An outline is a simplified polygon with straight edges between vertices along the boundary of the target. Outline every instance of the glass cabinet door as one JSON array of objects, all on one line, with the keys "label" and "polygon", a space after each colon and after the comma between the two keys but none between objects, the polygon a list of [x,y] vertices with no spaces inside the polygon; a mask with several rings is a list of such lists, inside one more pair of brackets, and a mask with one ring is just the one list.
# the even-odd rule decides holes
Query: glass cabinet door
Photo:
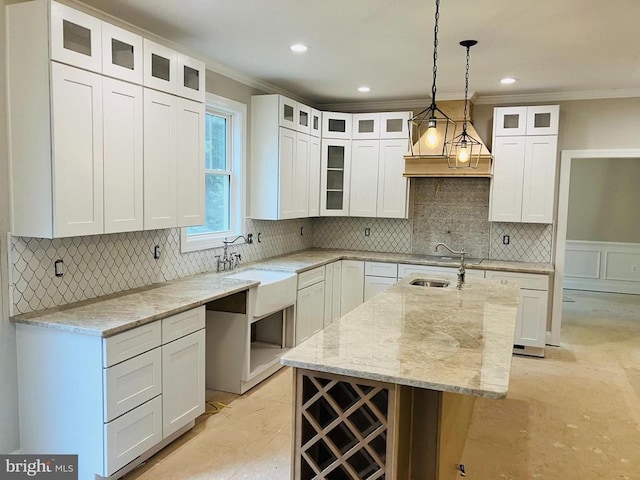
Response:
[{"label": "glass cabinet door", "polygon": [[526,135],[557,135],[558,131],[559,115],[559,105],[547,105],[543,106],[533,106],[527,107]]},{"label": "glass cabinet door", "polygon": [[102,59],[103,67],[102,65],[103,74],[109,76],[141,85],[143,79],[142,74],[142,37],[133,33],[107,23],[103,22],[102,29],[102,46],[103,50]]},{"label": "glass cabinet door", "polygon": [[352,114],[331,112],[323,112],[322,117],[322,138],[345,139],[351,139],[352,129]]},{"label": "glass cabinet door", "polygon": [[178,54],[178,77],[177,94],[190,99],[201,102],[205,102],[205,63],[182,54]]},{"label": "glass cabinet door", "polygon": [[143,86],[174,94],[177,92],[177,69],[177,52],[144,38],[143,45],[144,66],[143,81]]},{"label": "glass cabinet door", "polygon": [[412,112],[386,112],[380,114],[380,139],[409,139],[409,134],[408,123],[413,114]]},{"label": "glass cabinet door", "polygon": [[368,113],[366,114],[353,114],[352,137],[354,139],[379,139],[380,133],[380,113]]},{"label": "glass cabinet door", "polygon": [[102,74],[101,21],[98,19],[56,2],[51,2],[50,19],[51,23],[50,30],[51,59]]},{"label": "glass cabinet door", "polygon": [[315,137],[321,137],[321,127],[322,129],[321,120],[321,111],[311,108],[310,134]]},{"label": "glass cabinet door", "polygon": [[305,133],[309,134],[311,130],[311,108],[303,104],[299,103],[297,105],[297,122],[296,129],[298,132]]},{"label": "glass cabinet door", "polygon": [[283,96],[279,96],[279,125],[282,127],[288,128],[293,130],[297,130],[298,120],[299,115],[298,110],[298,102],[287,98]]},{"label": "glass cabinet door", "polygon": [[521,136],[526,134],[527,107],[503,107],[494,109],[494,136]]},{"label": "glass cabinet door", "polygon": [[321,207],[321,215],[328,216],[346,215],[349,211],[350,164],[351,160],[351,141],[339,140],[323,142],[322,161],[322,180]]}]

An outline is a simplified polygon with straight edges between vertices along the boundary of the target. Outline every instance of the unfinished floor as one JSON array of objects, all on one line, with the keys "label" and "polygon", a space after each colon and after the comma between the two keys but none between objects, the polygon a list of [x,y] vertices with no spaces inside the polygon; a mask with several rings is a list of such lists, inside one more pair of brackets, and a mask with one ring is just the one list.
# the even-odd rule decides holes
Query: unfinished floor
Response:
[{"label": "unfinished floor", "polygon": [[[640,480],[640,296],[566,291],[561,348],[548,348],[545,360],[514,356],[508,398],[504,401],[480,399],[477,403],[463,457],[468,480],[588,480],[599,479]],[[291,397],[292,377],[290,369],[284,369],[268,381],[241,397],[209,392],[208,400],[228,404],[219,413],[200,417],[195,428],[127,476],[126,480],[167,480],[290,479]]]}]

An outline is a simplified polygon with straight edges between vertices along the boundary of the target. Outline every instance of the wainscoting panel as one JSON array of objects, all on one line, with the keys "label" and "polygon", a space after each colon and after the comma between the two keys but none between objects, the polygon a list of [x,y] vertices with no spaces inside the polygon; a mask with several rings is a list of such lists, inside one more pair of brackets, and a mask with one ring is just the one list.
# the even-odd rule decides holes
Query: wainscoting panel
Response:
[{"label": "wainscoting panel", "polygon": [[567,240],[565,263],[564,287],[570,289],[633,294],[640,294],[640,244],[632,243],[598,242]]}]

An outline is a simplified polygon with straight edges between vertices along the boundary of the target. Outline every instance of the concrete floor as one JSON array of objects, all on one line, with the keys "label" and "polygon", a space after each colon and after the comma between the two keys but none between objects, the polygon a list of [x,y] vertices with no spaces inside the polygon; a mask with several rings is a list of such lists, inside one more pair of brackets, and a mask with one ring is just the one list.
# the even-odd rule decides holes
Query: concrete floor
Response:
[{"label": "concrete floor", "polygon": [[[508,399],[503,401],[480,399],[477,404],[462,460],[469,480],[586,480],[599,479],[640,480],[640,296],[567,291],[565,296],[574,302],[565,302],[561,348],[548,348],[545,360],[514,356]],[[208,400],[228,404],[218,414],[200,416],[195,428],[125,477],[126,480],[165,480],[290,479],[291,399],[292,374],[290,369],[283,369],[268,381],[242,397],[208,391]]]}]

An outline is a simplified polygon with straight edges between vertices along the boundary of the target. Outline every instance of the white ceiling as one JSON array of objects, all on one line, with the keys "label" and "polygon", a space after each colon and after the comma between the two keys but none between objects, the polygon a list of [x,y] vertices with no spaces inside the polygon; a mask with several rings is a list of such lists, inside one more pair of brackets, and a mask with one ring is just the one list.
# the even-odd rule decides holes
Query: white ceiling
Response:
[{"label": "white ceiling", "polygon": [[[184,46],[213,65],[220,64],[229,69],[274,85],[317,104],[419,99],[430,95],[432,78],[433,31],[435,0],[82,0],[88,5]],[[443,98],[459,97],[464,88],[464,49],[458,43],[466,38],[480,41],[471,51],[470,89],[482,97],[508,95],[563,93],[568,96],[588,98],[640,94],[640,43],[637,39],[640,0],[441,0],[437,94]],[[311,49],[304,55],[293,54],[288,47],[297,42],[308,44]],[[520,81],[510,86],[501,86],[498,80],[505,76],[515,76]],[[371,86],[371,93],[363,94],[356,90],[361,85]]]}]

